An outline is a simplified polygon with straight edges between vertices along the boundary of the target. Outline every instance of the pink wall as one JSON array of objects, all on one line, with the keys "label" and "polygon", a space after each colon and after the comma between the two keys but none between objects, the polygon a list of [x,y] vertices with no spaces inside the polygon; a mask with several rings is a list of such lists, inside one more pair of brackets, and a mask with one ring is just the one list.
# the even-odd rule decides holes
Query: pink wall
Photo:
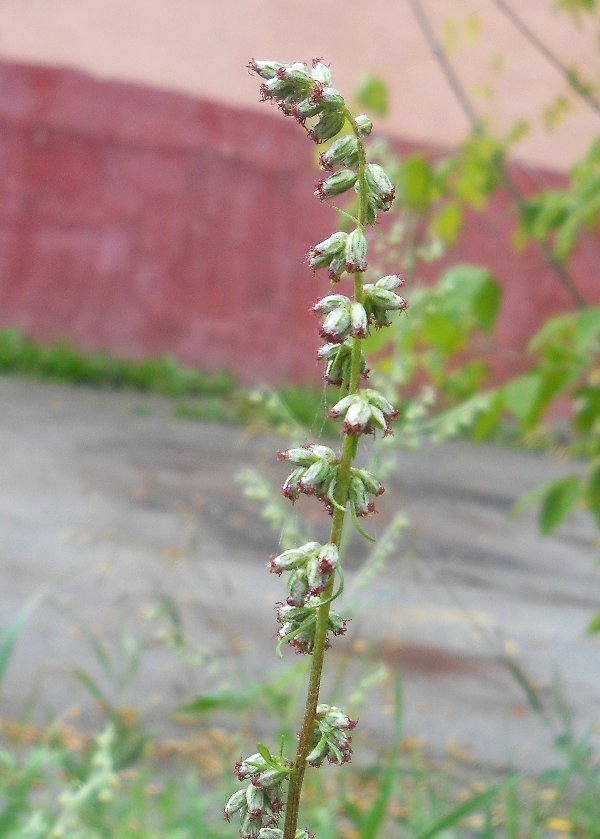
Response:
[{"label": "pink wall", "polygon": [[[0,62],[0,327],[19,327],[43,342],[66,335],[84,350],[107,348],[117,355],[136,358],[152,354],[171,354],[207,370],[228,368],[246,382],[316,379],[316,322],[309,307],[325,288],[323,276],[312,277],[303,262],[305,251],[334,228],[335,214],[311,195],[316,175],[312,161],[313,147],[290,120],[259,114],[130,84],[100,82],[74,71]],[[568,299],[533,248],[515,256],[510,246],[507,198],[498,197],[488,214],[472,218],[456,257],[492,266],[504,287],[504,307],[497,335],[497,367],[503,372],[517,363],[525,342],[547,314],[569,307]],[[575,270],[581,286],[596,303],[600,301],[594,253],[579,253]]]}]

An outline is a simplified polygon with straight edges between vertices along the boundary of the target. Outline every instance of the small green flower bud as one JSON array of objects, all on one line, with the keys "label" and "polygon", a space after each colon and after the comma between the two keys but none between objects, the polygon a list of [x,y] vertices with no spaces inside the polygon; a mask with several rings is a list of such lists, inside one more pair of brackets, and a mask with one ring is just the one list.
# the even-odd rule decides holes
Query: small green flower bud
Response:
[{"label": "small green flower bud", "polygon": [[327,581],[320,569],[318,557],[313,557],[308,563],[306,569],[306,576],[309,587],[310,593],[312,595],[320,594],[324,589]]},{"label": "small green flower bud", "polygon": [[346,242],[345,255],[345,268],[349,273],[360,272],[364,272],[367,267],[367,244],[365,234],[360,228],[357,228],[349,234]]},{"label": "small green flower bud", "polygon": [[[318,144],[334,137],[342,130],[345,122],[345,117],[342,111],[331,110],[324,111],[318,122],[308,131],[308,136]],[[321,108],[325,105],[322,100],[316,100],[314,104],[318,104]]]},{"label": "small green flower bud", "polygon": [[251,783],[246,790],[246,798],[248,814],[252,819],[266,814],[265,804],[266,804],[264,791],[255,786]]},{"label": "small green flower bud", "polygon": [[337,462],[338,459],[336,454],[333,450],[328,447],[322,445],[316,444],[310,444],[305,447],[317,458],[321,458],[325,459],[331,463]]},{"label": "small green flower bud", "polygon": [[334,635],[338,636],[345,633],[348,620],[341,617],[339,613],[333,609],[331,609],[329,615],[328,624],[328,628]]},{"label": "small green flower bud", "polygon": [[319,704],[316,710],[317,716],[322,716],[327,724],[334,728],[349,730],[353,729],[357,726],[357,721],[352,719],[339,708],[335,706],[330,706],[326,704]]},{"label": "small green flower bud", "polygon": [[323,314],[328,314],[340,307],[349,307],[351,303],[350,299],[346,295],[336,294],[334,295],[327,295],[316,303],[313,307],[313,311]]},{"label": "small green flower bud", "polygon": [[339,554],[337,546],[331,542],[322,546],[318,557],[320,570],[324,574],[331,575],[339,563]]},{"label": "small green flower bud", "polygon": [[398,410],[394,408],[388,400],[384,396],[374,389],[368,389],[364,391],[370,403],[380,409],[387,418],[395,418],[398,414]]},{"label": "small green flower bud", "polygon": [[313,101],[308,97],[293,103],[292,110],[292,115],[302,123],[307,119],[318,115],[323,109],[322,103]]},{"label": "small green flower bud", "polygon": [[369,471],[362,469],[354,468],[352,471],[353,476],[358,477],[365,487],[368,492],[376,496],[380,495],[384,493],[384,487]]},{"label": "small green flower bud", "polygon": [[324,338],[332,342],[341,342],[346,336],[351,327],[351,307],[346,305],[341,305],[331,311],[324,319],[320,334]]},{"label": "small green flower bud", "polygon": [[363,136],[367,136],[371,133],[372,127],[372,121],[365,115],[358,115],[355,120],[358,127],[359,131]]},{"label": "small green flower bud", "polygon": [[282,494],[287,498],[293,502],[297,499],[301,491],[300,486],[300,480],[304,474],[305,469],[302,467],[293,471],[287,478],[282,487]]},{"label": "small green flower bud", "polygon": [[353,187],[357,178],[357,174],[349,169],[341,169],[330,176],[318,184],[315,194],[323,200],[342,193]]},{"label": "small green flower bud", "polygon": [[296,607],[303,605],[309,593],[309,586],[306,568],[300,568],[292,573],[288,581],[288,596],[286,599],[286,603],[291,606]]},{"label": "small green flower bud", "polygon": [[344,397],[329,409],[328,414],[329,418],[335,419],[344,414],[355,401],[361,398],[356,394],[351,394]]},{"label": "small green flower bud", "polygon": [[230,821],[232,815],[246,807],[246,790],[237,790],[230,798],[224,808],[224,816],[227,821]]},{"label": "small green flower bud", "polygon": [[269,566],[271,572],[280,574],[284,571],[293,570],[305,566],[308,560],[312,556],[317,555],[321,548],[320,544],[316,542],[310,542],[298,548],[290,549],[277,556],[270,557]]},{"label": "small green flower bud", "polygon": [[322,458],[332,462],[336,461],[336,455],[333,450],[325,446],[317,444],[309,444],[299,447],[277,452],[277,459],[283,461],[288,461],[296,465],[303,466],[307,466]]},{"label": "small green flower bud", "polygon": [[283,835],[283,831],[278,828],[269,827],[267,828],[263,828],[259,831],[258,835],[258,839],[282,839]]},{"label": "small green flower bud", "polygon": [[261,824],[260,820],[253,818],[248,814],[246,814],[241,823],[240,830],[240,835],[241,839],[258,839],[261,828]]},{"label": "small green flower bud", "polygon": [[375,287],[389,291],[393,291],[400,286],[404,285],[404,279],[395,274],[393,275],[388,275],[381,278],[375,283]]},{"label": "small green flower bud", "polygon": [[339,281],[345,269],[345,251],[334,257],[331,261],[328,274],[329,274],[329,279],[335,282]]},{"label": "small green flower bud", "polygon": [[349,501],[353,506],[357,516],[365,516],[375,511],[375,507],[373,502],[369,500],[367,491],[362,481],[355,476],[351,478],[348,496]]},{"label": "small green flower bud", "polygon": [[309,253],[317,256],[330,257],[346,249],[345,248],[348,237],[347,233],[343,231],[337,231],[329,236],[328,238],[316,244]]},{"label": "small green flower bud", "polygon": [[322,735],[318,742],[309,753],[306,759],[309,765],[313,767],[320,767],[329,753],[329,748],[326,737]]},{"label": "small green flower bud", "polygon": [[252,59],[251,60],[248,65],[248,69],[258,75],[265,80],[269,80],[273,78],[277,75],[277,71],[285,66],[279,62],[271,61],[263,61]]},{"label": "small green flower bud", "polygon": [[[252,778],[252,784],[256,787],[264,791],[269,795],[278,793],[281,784],[289,774],[289,770],[272,768],[260,773]],[[268,804],[271,804],[270,799]]]},{"label": "small green flower bud", "polygon": [[263,757],[258,753],[257,753],[236,763],[234,773],[241,782],[260,772],[266,770],[269,766]]},{"label": "small green flower bud", "polygon": [[377,164],[368,164],[365,168],[365,178],[367,186],[378,208],[385,211],[389,210],[394,199],[396,189],[381,166]]},{"label": "small green flower bud", "polygon": [[353,302],[350,307],[351,331],[354,337],[363,338],[367,336],[368,328],[368,321],[365,309],[361,303]]},{"label": "small green flower bud", "polygon": [[300,480],[299,484],[302,491],[307,494],[319,494],[323,485],[327,482],[331,475],[331,465],[324,460],[318,460],[305,470],[304,474]]},{"label": "small green flower bud", "polygon": [[322,85],[331,85],[332,79],[332,75],[329,66],[322,61],[322,59],[313,59],[312,64],[311,75],[315,82],[317,82]]},{"label": "small green flower bud", "polygon": [[345,105],[344,99],[337,89],[333,87],[320,84],[316,84],[313,89],[310,97],[313,101],[322,103],[327,110],[331,110],[341,112]]},{"label": "small green flower bud", "polygon": [[371,301],[377,305],[387,310],[404,310],[409,306],[406,300],[392,291],[375,286],[366,290]]},{"label": "small green flower bud", "polygon": [[[333,234],[325,240],[314,246],[308,253],[308,259],[309,265],[313,271],[319,268],[329,268],[329,275],[331,279],[338,279],[345,266],[345,251],[348,234],[342,231]],[[342,269],[337,271],[338,267]]]},{"label": "small green flower bud", "polygon": [[335,164],[342,164],[351,168],[357,168],[359,163],[358,148],[358,143],[356,137],[351,134],[347,134],[334,141],[320,156],[320,162],[323,168],[331,170]]}]

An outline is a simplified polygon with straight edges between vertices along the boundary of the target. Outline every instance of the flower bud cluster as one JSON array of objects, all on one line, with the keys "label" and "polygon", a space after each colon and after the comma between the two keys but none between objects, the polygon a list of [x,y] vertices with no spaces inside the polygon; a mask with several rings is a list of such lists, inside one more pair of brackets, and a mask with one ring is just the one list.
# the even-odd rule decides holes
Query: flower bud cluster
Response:
[{"label": "flower bud cluster", "polygon": [[356,516],[363,517],[376,512],[374,502],[370,496],[376,497],[384,493],[385,488],[369,471],[352,467],[348,495],[348,502]]},{"label": "flower bud cluster", "polygon": [[321,594],[329,583],[339,561],[338,548],[332,543],[322,545],[315,542],[310,542],[300,547],[288,550],[277,556],[272,556],[269,561],[269,567],[272,573],[280,575],[285,571],[289,571],[287,604],[291,606],[302,606],[308,597]]},{"label": "flower bud cluster", "polygon": [[[258,835],[258,839],[283,839],[283,831],[278,828],[262,828]],[[304,829],[297,829],[295,832],[295,839],[315,839],[315,835]]]},{"label": "flower bud cluster", "polygon": [[[303,447],[278,452],[278,459],[291,462],[297,466],[287,478],[282,488],[283,495],[293,502],[302,494],[313,495],[325,503],[327,510],[331,513],[335,505],[335,492],[339,476],[340,460],[332,450],[324,446],[310,444]],[[369,471],[351,467],[350,474],[348,501],[356,516],[365,516],[375,511],[374,501],[369,496],[378,496],[384,492],[384,487]]]},{"label": "flower bud cluster", "polygon": [[364,294],[363,303],[367,314],[368,322],[378,328],[389,326],[391,321],[388,314],[393,311],[404,311],[409,307],[406,299],[395,293],[395,289],[404,285],[404,280],[396,275],[387,275],[378,280],[375,284],[364,284],[363,289]]},{"label": "flower bud cluster", "polygon": [[307,254],[309,266],[314,270],[318,268],[328,268],[329,278],[335,282],[339,281],[341,274],[345,271],[352,273],[365,271],[367,267],[367,243],[364,233],[359,227],[349,234],[340,231],[333,234],[325,240],[315,245]]},{"label": "flower bud cluster", "polygon": [[313,311],[325,316],[319,334],[328,341],[332,343],[340,343],[349,337],[362,338],[367,337],[368,327],[368,320],[366,311],[363,305],[341,294],[328,295],[317,302],[313,307]]},{"label": "flower bud cluster", "polygon": [[264,830],[277,826],[283,806],[281,798],[282,785],[289,775],[291,767],[287,762],[281,759],[267,760],[258,752],[235,764],[235,773],[239,781],[250,781],[247,787],[234,793],[230,798],[224,808],[224,815],[228,822],[234,814],[240,813],[240,836],[244,839],[264,839]]},{"label": "flower bud cluster", "polygon": [[321,766],[325,759],[334,764],[340,765],[350,761],[352,753],[351,742],[351,737],[348,732],[356,727],[357,721],[350,718],[337,707],[324,704],[319,704],[316,710],[316,716],[311,745],[311,750],[307,756],[307,762],[314,767]]},{"label": "flower bud cluster", "polygon": [[[367,194],[366,203],[366,219],[367,223],[373,226],[376,222],[378,210],[386,212],[390,209],[395,197],[395,187],[383,168],[378,164],[367,164],[365,168],[365,176],[364,180]],[[355,190],[360,193],[361,185],[360,180],[355,183]]]},{"label": "flower bud cluster", "polygon": [[[260,88],[262,99],[276,102],[285,114],[294,118],[305,128],[308,119],[317,119],[308,130],[309,137],[319,144],[334,138],[343,130],[348,114],[344,99],[337,89],[332,86],[332,77],[328,66],[320,59],[314,59],[310,68],[300,61],[289,65],[271,61],[261,61],[253,59],[248,65],[249,69],[264,80]],[[361,185],[358,173],[360,162],[358,138],[352,133],[336,139],[320,157],[321,166],[331,172],[336,165],[343,167],[318,183],[315,194],[322,199],[333,197],[353,188],[360,192]],[[366,201],[366,221],[373,226],[376,222],[377,212],[389,210],[394,198],[395,188],[379,164],[367,164],[363,183],[368,193]],[[354,120],[355,128],[361,136],[367,136],[371,132],[372,122],[366,115],[359,115]]]},{"label": "flower bud cluster", "polygon": [[383,431],[384,436],[392,433],[390,422],[398,416],[399,412],[378,391],[371,389],[367,389],[345,396],[329,409],[328,414],[330,418],[336,419],[344,415],[343,425],[344,433],[352,435],[375,434],[376,427]]},{"label": "flower bud cluster", "polygon": [[258,74],[264,81],[261,87],[262,100],[275,100],[286,115],[293,116],[303,127],[307,119],[318,117],[317,121],[307,133],[316,143],[321,143],[336,136],[343,127],[346,119],[345,102],[338,90],[332,86],[332,77],[328,66],[321,59],[314,59],[310,68],[305,63],[297,62],[289,65],[268,61],[258,61],[253,59],[248,66],[250,70]]},{"label": "flower bud cluster", "polygon": [[[277,636],[282,643],[287,641],[299,654],[309,654],[313,653],[317,624],[317,610],[321,604],[319,596],[311,596],[306,599],[303,605],[296,606],[280,603],[276,604],[276,613],[277,621],[280,625]],[[344,634],[346,630],[348,620],[343,618],[334,610],[330,608],[328,617],[327,632],[337,636]],[[331,646],[328,636],[325,640],[325,650]]]},{"label": "flower bud cluster", "polygon": [[337,478],[340,460],[334,451],[327,447],[316,444],[309,444],[300,448],[294,448],[278,452],[277,459],[294,464],[297,468],[293,470],[286,480],[282,488],[283,495],[293,502],[302,494],[312,495],[325,502],[328,509],[332,502],[331,498]]},{"label": "flower bud cluster", "polygon": [[[350,341],[346,340],[341,343],[327,343],[320,348],[317,355],[318,359],[327,361],[325,376],[325,381],[332,385],[341,386],[344,382],[348,382],[350,378],[350,372],[352,360],[352,345]],[[365,358],[361,349],[360,353],[359,366],[360,374],[366,378],[368,375]]]}]

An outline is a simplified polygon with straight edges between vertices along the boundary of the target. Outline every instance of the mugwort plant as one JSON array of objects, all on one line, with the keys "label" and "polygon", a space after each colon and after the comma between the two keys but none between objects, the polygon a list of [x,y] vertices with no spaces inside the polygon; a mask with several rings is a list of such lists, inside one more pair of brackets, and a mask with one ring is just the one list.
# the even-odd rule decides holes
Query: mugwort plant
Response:
[{"label": "mugwort plant", "polygon": [[[372,539],[363,529],[358,520],[375,512],[375,500],[385,489],[373,474],[353,465],[361,436],[378,432],[388,436],[398,412],[377,390],[364,386],[368,373],[361,345],[371,329],[389,326],[391,313],[407,309],[407,301],[396,292],[404,282],[398,275],[386,275],[373,284],[362,282],[368,265],[366,227],[375,225],[379,213],[391,209],[395,188],[381,165],[367,162],[365,139],[373,128],[368,116],[353,114],[332,82],[330,68],[319,58],[311,64],[252,60],[248,68],[263,80],[260,89],[263,100],[277,103],[285,115],[294,118],[316,144],[329,143],[319,158],[326,175],[317,185],[315,193],[322,201],[355,190],[358,208],[351,232],[337,231],[311,248],[307,256],[311,270],[326,270],[331,292],[315,303],[314,310],[321,322],[320,333],[325,342],[317,354],[325,364],[324,379],[339,390],[327,416],[341,420],[343,441],[340,453],[317,442],[279,452],[278,458],[293,467],[281,490],[292,503],[302,494],[319,498],[332,518],[328,543],[310,542],[269,558],[269,571],[286,579],[286,601],[277,603],[278,651],[286,644],[312,659],[303,718],[294,759],[274,754],[261,743],[256,753],[236,763],[235,774],[244,787],[233,794],[223,809],[226,820],[239,816],[241,839],[315,839],[308,830],[297,827],[305,767],[320,767],[325,760],[338,766],[351,760],[351,730],[358,724],[339,708],[318,702],[325,654],[333,637],[345,633],[347,620],[332,607],[344,588],[339,548],[347,514],[364,538]],[[347,280],[347,294],[337,293],[337,286]]]}]

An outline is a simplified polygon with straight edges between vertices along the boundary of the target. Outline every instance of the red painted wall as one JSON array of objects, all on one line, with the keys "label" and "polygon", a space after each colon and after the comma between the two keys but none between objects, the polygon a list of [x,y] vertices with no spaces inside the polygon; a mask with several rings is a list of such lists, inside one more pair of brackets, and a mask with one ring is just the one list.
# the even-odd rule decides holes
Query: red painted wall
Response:
[{"label": "red painted wall", "polygon": [[[19,327],[43,342],[66,335],[84,350],[106,348],[126,358],[168,353],[207,370],[226,368],[248,383],[317,379],[315,350],[319,343],[310,306],[325,289],[324,275],[312,277],[302,260],[307,249],[334,229],[335,214],[311,195],[317,177],[312,160],[313,147],[290,120],[259,114],[129,84],[100,82],[74,71],[0,63],[0,327]],[[500,196],[486,215],[472,218],[456,257],[492,266],[504,287],[504,307],[497,335],[497,362],[500,370],[512,369],[528,338],[547,314],[569,307],[568,298],[533,249],[517,256],[510,249],[508,200]],[[600,301],[595,252],[578,254],[576,274],[589,299]]]}]

